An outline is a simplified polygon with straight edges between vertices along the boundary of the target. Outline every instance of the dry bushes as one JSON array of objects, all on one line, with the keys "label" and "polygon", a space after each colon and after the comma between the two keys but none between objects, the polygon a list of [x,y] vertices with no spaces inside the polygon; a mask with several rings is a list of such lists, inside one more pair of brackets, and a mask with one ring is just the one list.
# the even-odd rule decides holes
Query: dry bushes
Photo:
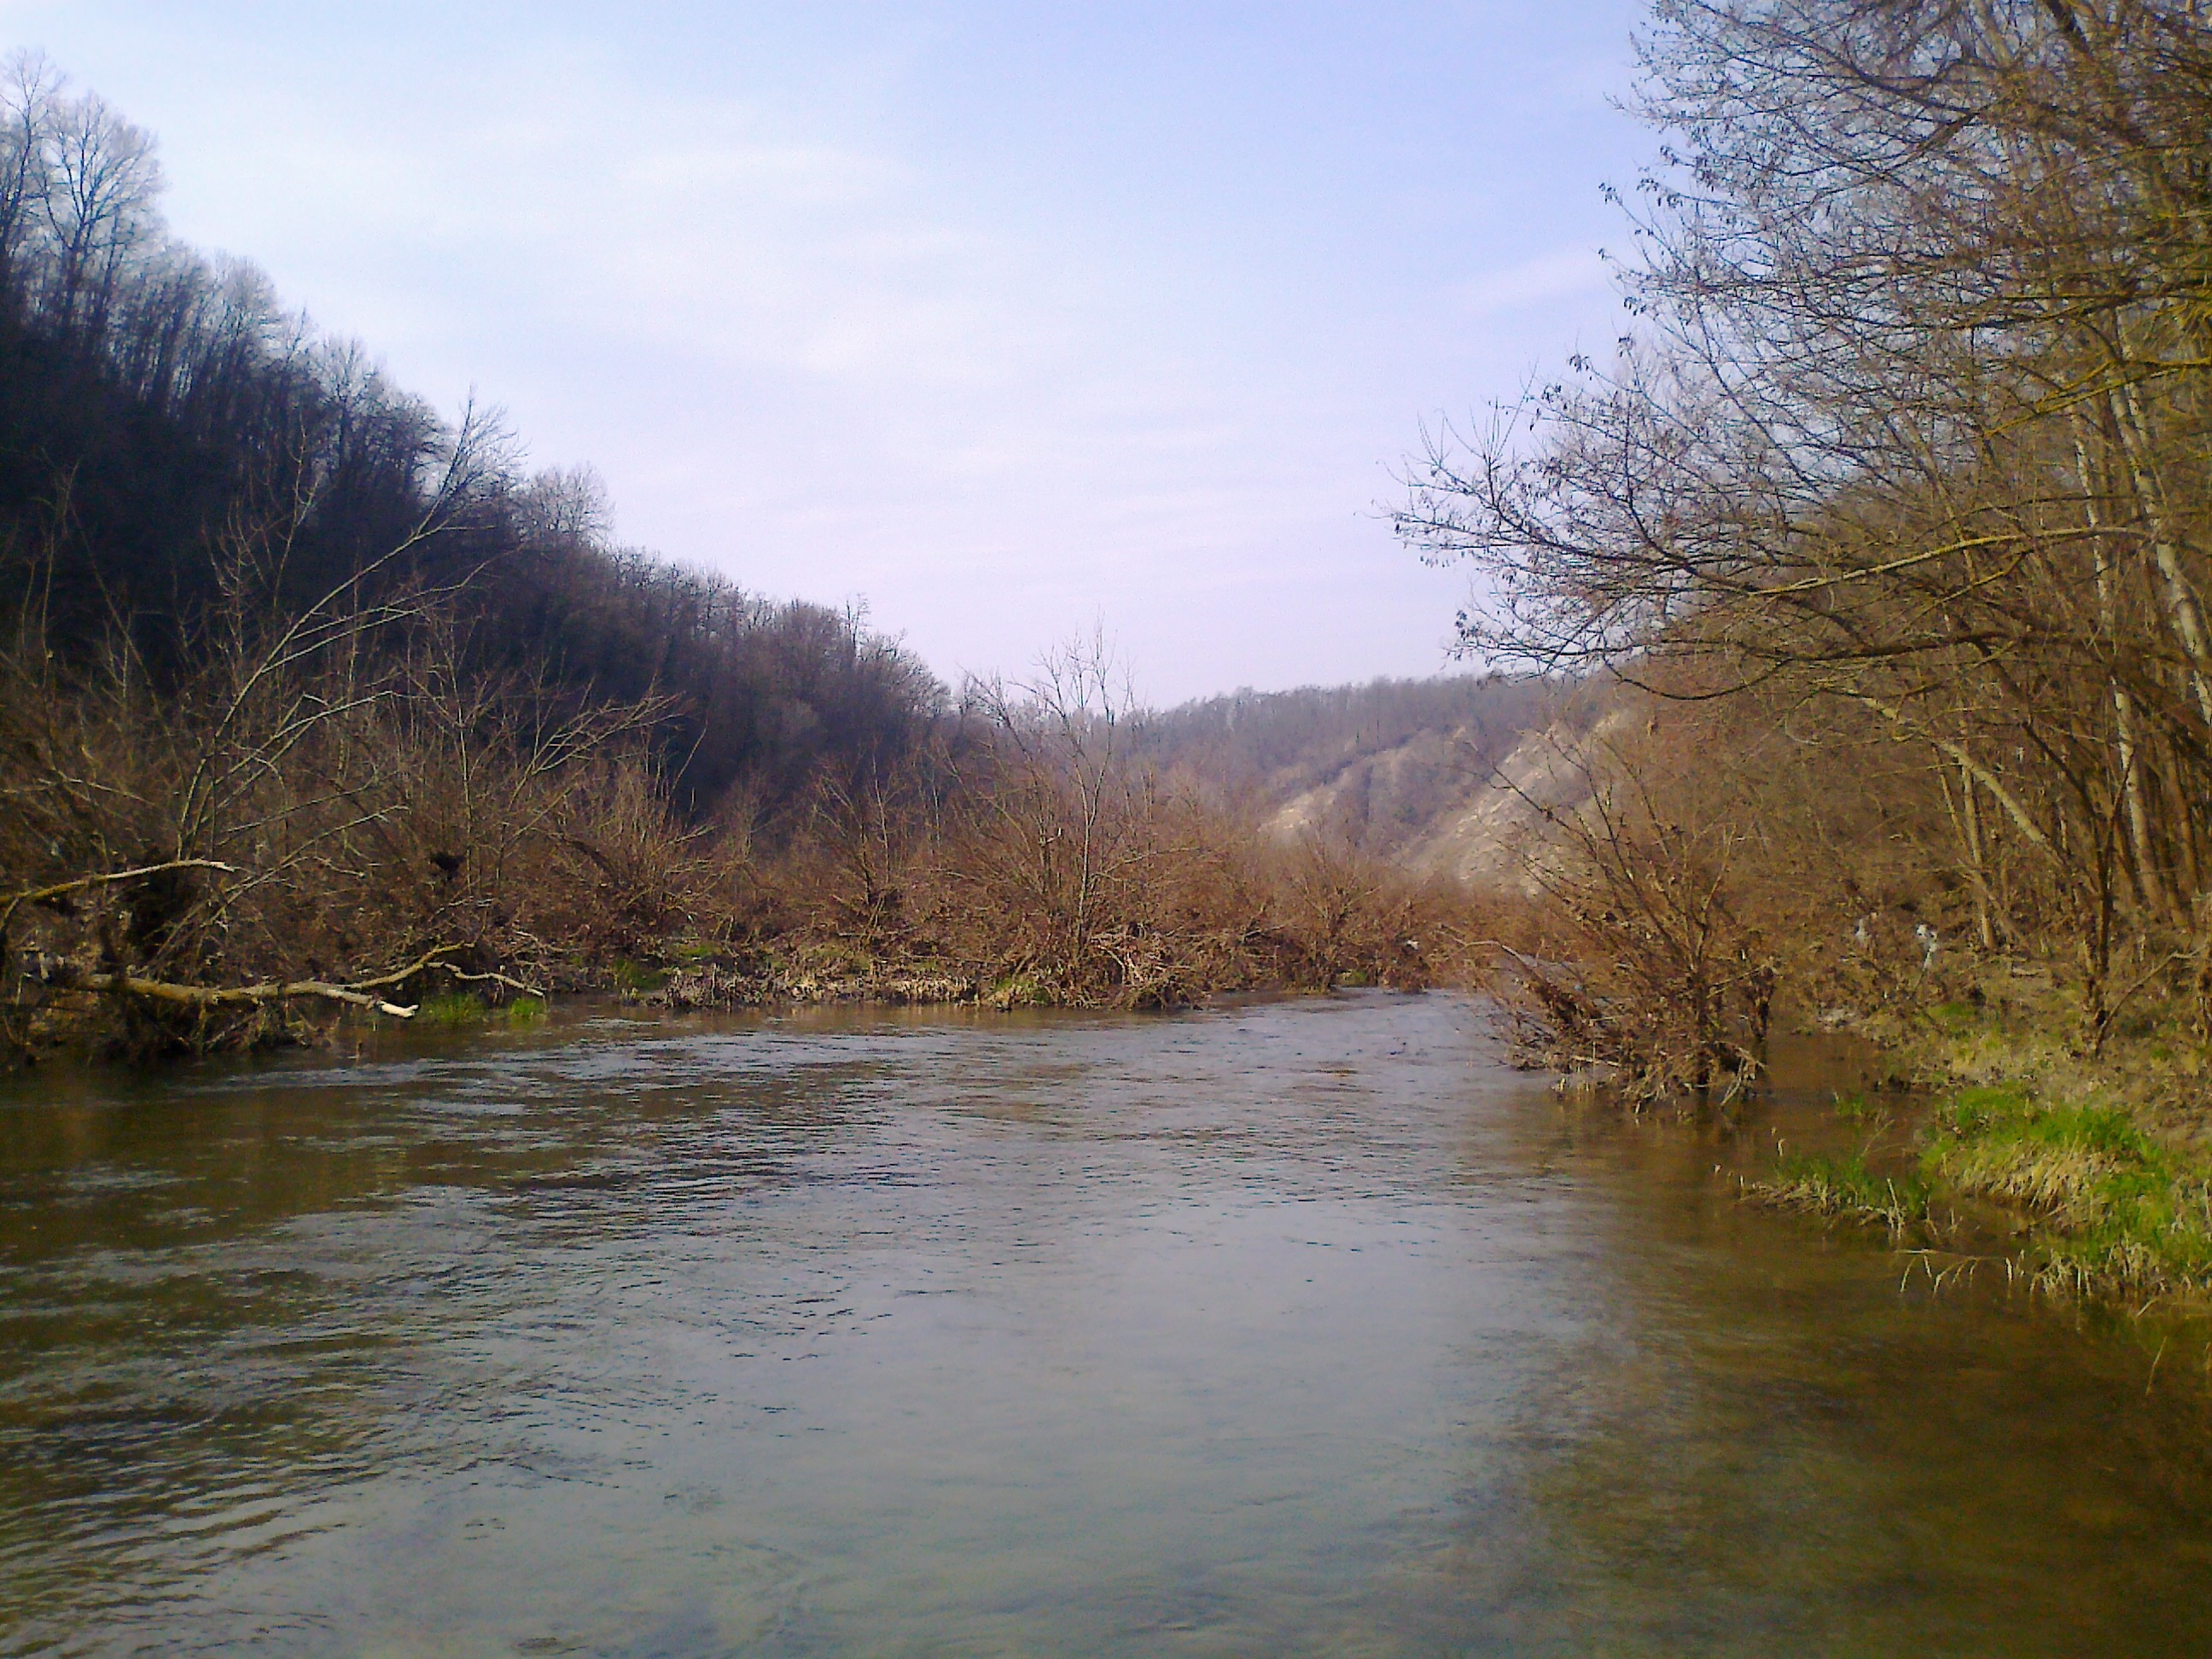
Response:
[{"label": "dry bushes", "polygon": [[1929,996],[1987,917],[1987,891],[1960,863],[1936,779],[1917,753],[1872,724],[1860,729],[1824,709],[1816,743],[1798,726],[1804,710],[1781,696],[1699,700],[1695,684],[1675,678],[1661,696],[1625,687],[1590,688],[1602,712],[1555,729],[1553,769],[1577,786],[1529,802],[1546,831],[1525,853],[1529,884],[1540,896],[1528,937],[1508,942],[1499,988],[1517,1016],[1524,1056],[1547,1067],[1614,1079],[1638,1102],[1735,1091],[1756,1078],[1769,1029],[1778,1017],[1835,1024]]},{"label": "dry bushes", "polygon": [[1421,884],[1319,836],[1285,844],[1263,836],[1255,821],[1164,777],[1143,739],[1140,714],[1095,646],[1051,656],[1029,684],[971,684],[963,711],[931,746],[890,771],[822,782],[801,821],[769,854],[746,863],[750,919],[724,925],[725,954],[676,975],[663,994],[678,1003],[723,1003],[791,994],[975,1000],[999,1006],[1175,1007],[1224,991],[1363,984],[1413,988],[1465,971],[1482,928],[1459,889]]},{"label": "dry bushes", "polygon": [[[799,835],[740,872],[749,909],[722,909],[717,943],[690,947],[696,963],[678,969],[661,996],[681,1006],[723,1006],[786,998],[978,1001],[994,1006],[1177,1008],[1224,992],[1373,985],[1410,989],[1462,973],[1483,931],[1458,889],[1424,884],[1319,840],[1282,845],[1255,827],[1183,797],[1134,790],[1107,823],[1091,816],[1080,780],[1025,771],[1017,779],[990,775],[996,761],[971,749],[957,789],[922,811],[856,836],[846,823]],[[1086,869],[1082,837],[1086,821],[1096,836]]]},{"label": "dry bushes", "polygon": [[1745,829],[1733,816],[1670,801],[1662,811],[1636,750],[1596,735],[1564,762],[1586,774],[1589,799],[1579,810],[1545,814],[1553,834],[1532,852],[1531,879],[1544,896],[1547,927],[1540,953],[1507,950],[1515,970],[1503,980],[1526,1057],[1551,1069],[1613,1078],[1638,1102],[1721,1088],[1731,1093],[1755,1076],[1771,1020],[1777,965],[1759,929],[1741,909]]},{"label": "dry bushes", "polygon": [[18,1054],[67,1036],[131,1053],[226,1046],[298,1035],[349,1004],[401,1008],[423,993],[471,983],[499,994],[574,975],[592,951],[665,932],[684,889],[687,846],[635,754],[653,704],[565,709],[526,683],[463,678],[441,611],[431,602],[360,604],[342,590],[295,615],[233,604],[190,669],[158,684],[127,647],[115,645],[87,669],[59,669],[29,619],[0,660],[0,753],[6,755],[0,830],[0,1036]]},{"label": "dry bushes", "polygon": [[1472,929],[1466,896],[1452,887],[1424,884],[1321,833],[1284,842],[1263,836],[1254,818],[1163,776],[1130,727],[1138,712],[1096,645],[1047,659],[1042,674],[1013,697],[997,685],[973,689],[969,713],[981,725],[956,795],[937,879],[949,900],[943,920],[963,933],[969,953],[1041,1000],[1135,1006],[1173,1006],[1214,992],[1267,988],[1324,989],[1347,983],[1416,988],[1463,967]]},{"label": "dry bushes", "polygon": [[1415,988],[1466,969],[1480,925],[1456,890],[1422,885],[1329,841],[1271,842],[1247,818],[1165,784],[1129,738],[1137,712],[1077,653],[1055,659],[1032,687],[974,687],[963,714],[895,764],[823,770],[799,805],[768,822],[735,806],[710,825],[684,823],[646,759],[659,702],[579,708],[528,680],[465,673],[448,612],[433,600],[361,605],[339,592],[298,617],[235,606],[192,672],[157,690],[127,650],[72,675],[56,669],[29,628],[0,664],[0,731],[8,812],[0,824],[0,1033],[18,1055],[64,1040],[138,1054],[310,1036],[349,1007],[404,1014],[426,994],[615,985],[690,1006],[841,997],[1133,1008],[1182,1006],[1220,991],[1364,984]]},{"label": "dry bushes", "polygon": [[1604,712],[1556,729],[1553,771],[1576,782],[1544,800],[1519,791],[1546,830],[1525,854],[1529,885],[1541,896],[1530,938],[1512,939],[1500,988],[1519,1017],[1522,1051],[1533,1064],[1616,1079],[1638,1101],[1735,1091],[1755,1077],[1771,1020],[1894,1037],[1935,1007],[2021,976],[2064,988],[2047,1003],[2056,1037],[2094,1059],[2130,1006],[2188,997],[2203,981],[2204,938],[2163,922],[2109,857],[2124,826],[2107,821],[2104,843],[2039,845],[1994,816],[1973,779],[1881,716],[1813,695],[1786,677],[1717,698],[1682,665],[1644,665],[1655,688],[1593,688]]}]

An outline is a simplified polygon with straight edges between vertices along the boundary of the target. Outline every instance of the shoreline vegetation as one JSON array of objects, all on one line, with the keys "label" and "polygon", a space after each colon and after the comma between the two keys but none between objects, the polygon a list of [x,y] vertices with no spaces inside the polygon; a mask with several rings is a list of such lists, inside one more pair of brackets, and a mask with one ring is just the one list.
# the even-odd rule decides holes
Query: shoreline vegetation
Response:
[{"label": "shoreline vegetation", "polygon": [[530,471],[497,413],[471,407],[449,422],[389,382],[362,344],[323,335],[282,307],[252,266],[202,255],[167,230],[152,138],[31,54],[0,71],[0,1060],[26,1061],[58,1047],[129,1059],[319,1039],[343,1017],[460,1018],[595,988],[696,1006],[872,996],[1019,1006],[1177,1007],[1224,991],[1420,985],[1468,972],[1468,941],[1496,931],[1480,900],[1394,868],[1338,821],[1272,833],[1251,781],[1357,731],[1418,730],[1438,712],[1539,696],[1473,679],[1218,699],[1161,714],[1141,708],[1100,638],[1049,653],[1026,679],[945,685],[861,611],[772,601],[612,541],[603,494],[588,472]]},{"label": "shoreline vegetation", "polygon": [[2044,1289],[2134,1302],[2212,1293],[2212,29],[2201,8],[2156,0],[2051,0],[1971,7],[1811,0],[1664,0],[1639,33],[1638,108],[1659,137],[1658,162],[1620,198],[1633,236],[1614,273],[1627,309],[1621,340],[1466,429],[1439,431],[1411,467],[1396,527],[1413,551],[1474,570],[1485,597],[1461,622],[1469,650],[1571,684],[1590,707],[1553,741],[1585,804],[1551,813],[1530,866],[1545,938],[1504,975],[1531,1059],[1611,1085],[1633,1108],[1723,1103],[1755,1085],[1771,1025],[1857,1031],[1889,1046],[1894,1072],[1937,1097],[1931,1115],[1870,1138],[1866,1153],[1786,1162],[1753,1197],[1926,1236],[1953,1209],[2017,1234],[2026,1273]]},{"label": "shoreline vegetation", "polygon": [[2145,1309],[2158,1304],[2203,1311],[2212,1305],[2212,1115],[2204,1110],[2205,1075],[2212,1054],[2184,1009],[2146,1008],[2095,1055],[2068,1038],[2078,1014],[2043,981],[2025,997],[1978,995],[1916,1010],[1910,1030],[1887,1030],[1879,1053],[1890,1089],[1837,1096],[1833,1114],[1859,1140],[1848,1152],[1780,1149],[1766,1177],[1742,1180],[1745,1197],[1775,1207],[1881,1228],[1902,1249],[1959,1253],[1963,1235],[1997,1243],[2007,1275],[2040,1294]]},{"label": "shoreline vegetation", "polygon": [[[446,1018],[542,1004],[550,993],[599,989],[681,1008],[857,1000],[1168,1009],[1221,993],[1365,985],[1411,988],[1468,975],[1494,921],[1475,897],[1446,882],[1420,881],[1322,833],[1285,840],[1138,750],[1143,718],[1106,683],[1103,657],[1070,650],[1028,687],[971,685],[957,706],[935,714],[896,762],[820,772],[775,811],[684,815],[644,750],[654,712],[594,710],[526,738],[448,720],[416,688],[363,687],[364,643],[346,631],[343,683],[276,624],[226,658],[213,688],[163,698],[157,714],[112,678],[26,674],[24,651],[0,653],[0,711],[15,749],[16,869],[46,863],[21,843],[172,846],[190,852],[0,894],[1,1040],[19,1060],[63,1045],[127,1058],[321,1039],[345,1015]],[[454,672],[402,659],[402,672],[428,681]]]}]

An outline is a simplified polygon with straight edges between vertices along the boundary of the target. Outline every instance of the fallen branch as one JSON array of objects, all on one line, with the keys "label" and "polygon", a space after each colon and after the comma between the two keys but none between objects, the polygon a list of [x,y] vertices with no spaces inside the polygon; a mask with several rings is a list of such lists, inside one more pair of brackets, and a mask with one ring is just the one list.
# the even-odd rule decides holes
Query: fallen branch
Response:
[{"label": "fallen branch", "polygon": [[346,989],[366,991],[392,985],[433,969],[440,969],[464,982],[495,982],[522,994],[545,1000],[547,992],[494,970],[477,972],[467,971],[444,959],[448,953],[467,948],[458,944],[436,947],[406,967],[369,979],[348,982]]},{"label": "fallen branch", "polygon": [[287,1000],[320,999],[365,1008],[401,1018],[413,1018],[420,1006],[398,1005],[373,995],[356,986],[309,980],[221,988],[187,985],[118,974],[86,974],[62,988],[124,994],[190,1006],[258,1006]]},{"label": "fallen branch", "polygon": [[289,1000],[316,999],[360,1007],[402,1019],[414,1018],[421,1005],[398,1005],[374,994],[435,969],[466,982],[496,982],[523,994],[543,998],[545,993],[497,971],[471,972],[443,959],[447,953],[466,947],[447,945],[434,949],[405,966],[376,976],[340,983],[318,980],[273,981],[239,987],[204,987],[149,979],[125,973],[88,974],[75,976],[59,987],[133,995],[182,1006],[202,1007],[255,1006]]},{"label": "fallen branch", "polygon": [[549,994],[542,988],[532,986],[496,971],[466,972],[448,963],[440,962],[432,965],[442,968],[457,980],[466,982],[495,982],[520,994],[545,1000]]}]

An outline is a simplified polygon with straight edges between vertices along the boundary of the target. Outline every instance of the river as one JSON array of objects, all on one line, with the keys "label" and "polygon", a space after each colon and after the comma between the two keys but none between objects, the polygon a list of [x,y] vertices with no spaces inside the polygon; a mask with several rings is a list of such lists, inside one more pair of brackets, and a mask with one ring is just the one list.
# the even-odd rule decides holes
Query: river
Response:
[{"label": "river", "polygon": [[1738,1204],[1714,1166],[1757,1159],[1790,1103],[1733,1133],[1621,1121],[1507,1069],[1480,1002],[1370,993],[1139,1018],[847,1012],[654,1019],[584,1009],[517,1032],[379,1036],[371,1050],[137,1075],[48,1070],[0,1091],[0,1652],[399,1655],[2201,1655],[2212,1649],[2212,1432],[2201,1335],[2052,1310],[1986,1273],[1938,1291],[1879,1241]]}]

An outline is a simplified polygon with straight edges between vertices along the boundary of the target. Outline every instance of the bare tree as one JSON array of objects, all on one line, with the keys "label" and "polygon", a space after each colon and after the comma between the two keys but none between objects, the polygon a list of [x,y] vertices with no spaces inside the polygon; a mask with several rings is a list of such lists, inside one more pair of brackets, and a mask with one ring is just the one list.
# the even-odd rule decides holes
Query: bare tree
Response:
[{"label": "bare tree", "polygon": [[1492,597],[1462,620],[1468,647],[1555,668],[1610,671],[1671,695],[1730,697],[1761,687],[1871,717],[1925,757],[1929,797],[1948,803],[1955,868],[1978,898],[1975,933],[1989,950],[2025,935],[2071,942],[2099,1011],[2121,936],[2191,935],[2205,896],[2212,759],[2212,644],[2202,597],[2212,574],[2204,467],[2212,422],[2212,179],[2201,137],[2212,118],[2212,32],[2196,7],[2154,0],[1665,0],[1642,45],[1646,111],[1671,146],[1635,198],[1636,258],[1620,270],[1632,325],[1609,367],[1584,360],[1472,433],[1439,432],[1413,470],[1399,532],[1429,558],[1473,561]]}]

